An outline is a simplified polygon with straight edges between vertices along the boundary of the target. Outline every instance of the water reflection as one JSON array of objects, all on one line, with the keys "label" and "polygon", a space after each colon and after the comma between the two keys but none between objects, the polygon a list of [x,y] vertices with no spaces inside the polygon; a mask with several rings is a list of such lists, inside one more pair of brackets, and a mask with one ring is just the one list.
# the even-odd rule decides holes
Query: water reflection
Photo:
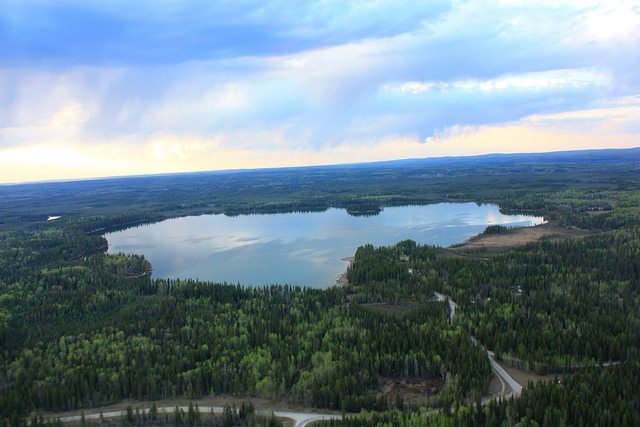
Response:
[{"label": "water reflection", "polygon": [[210,215],[178,218],[108,234],[109,252],[142,253],[153,265],[155,277],[176,277],[255,285],[282,283],[323,287],[333,284],[336,278],[346,268],[342,258],[353,255],[358,246],[368,243],[375,245],[390,245],[406,239],[443,246],[459,243],[484,230],[487,225],[528,226],[543,223],[543,218],[520,215],[503,215],[496,205],[479,205],[475,203],[441,203],[422,206],[388,207],[377,216],[351,216],[343,209],[330,209],[324,212],[234,216]]}]

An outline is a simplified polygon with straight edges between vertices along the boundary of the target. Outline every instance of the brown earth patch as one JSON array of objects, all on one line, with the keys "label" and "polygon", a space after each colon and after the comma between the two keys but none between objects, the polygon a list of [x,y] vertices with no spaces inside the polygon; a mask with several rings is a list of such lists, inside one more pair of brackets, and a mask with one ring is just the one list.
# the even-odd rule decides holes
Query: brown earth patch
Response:
[{"label": "brown earth patch", "polygon": [[494,373],[492,374],[488,389],[488,393],[489,397],[494,398],[498,397],[504,393],[506,393],[510,390],[509,386],[503,383],[498,376]]},{"label": "brown earth patch", "polygon": [[594,234],[593,232],[572,227],[562,227],[553,222],[547,222],[547,223],[532,227],[526,227],[514,229],[505,234],[500,234],[480,235],[473,237],[462,244],[448,248],[448,251],[456,253],[460,251],[471,251],[492,252],[505,250],[525,245],[532,242],[545,238],[553,238],[574,239],[583,238]]},{"label": "brown earth patch", "polygon": [[445,384],[442,379],[420,379],[398,378],[383,378],[379,390],[379,394],[387,398],[389,401],[394,402],[397,396],[401,397],[405,404],[424,404],[428,398],[437,394],[443,389]]}]

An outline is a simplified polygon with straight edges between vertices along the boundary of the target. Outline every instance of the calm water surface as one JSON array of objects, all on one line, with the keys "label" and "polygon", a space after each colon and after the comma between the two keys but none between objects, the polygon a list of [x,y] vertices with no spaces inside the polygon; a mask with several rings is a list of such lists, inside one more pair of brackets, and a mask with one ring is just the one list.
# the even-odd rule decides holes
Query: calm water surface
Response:
[{"label": "calm water surface", "polygon": [[358,246],[369,243],[376,246],[391,245],[408,238],[420,243],[446,246],[461,242],[483,231],[487,225],[530,226],[545,222],[541,217],[501,214],[496,205],[468,203],[441,203],[421,206],[387,207],[378,216],[362,217],[349,216],[343,209],[330,209],[324,212],[235,216],[208,215],[177,218],[107,234],[110,254],[120,252],[142,254],[152,263],[154,277],[190,278],[220,282],[240,283],[246,285],[260,285],[277,283],[325,287],[335,283],[337,276],[345,271],[347,264],[342,258],[354,255]]}]

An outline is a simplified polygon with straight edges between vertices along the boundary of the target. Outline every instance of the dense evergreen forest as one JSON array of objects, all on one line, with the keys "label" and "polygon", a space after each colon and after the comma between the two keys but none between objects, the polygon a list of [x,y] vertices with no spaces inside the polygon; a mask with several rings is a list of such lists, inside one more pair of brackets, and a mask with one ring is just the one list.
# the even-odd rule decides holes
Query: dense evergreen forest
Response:
[{"label": "dense evergreen forest", "polygon": [[[555,155],[453,160],[431,165],[418,161],[346,168],[319,168],[123,179],[0,187],[0,425],[22,425],[36,412],[91,408],[127,399],[150,400],[180,396],[193,399],[212,394],[229,394],[240,398],[259,397],[356,414],[339,425],[500,425],[504,422],[523,425],[637,425],[640,401],[637,395],[640,357],[640,150]],[[373,214],[385,205],[458,200],[493,201],[507,211],[536,212],[566,230],[581,230],[580,238],[550,237],[518,247],[498,250],[429,247],[408,240],[383,249],[363,244],[347,274],[350,286],[323,290],[281,286],[259,288],[150,277],[150,265],[142,256],[106,255],[102,232],[177,215],[212,212],[240,213],[344,208],[353,214]],[[485,347],[504,362],[541,373],[562,375],[560,381],[528,387],[519,399],[476,405],[486,393],[491,373]],[[383,383],[400,379],[428,382],[435,390],[420,402],[409,404],[380,392]],[[448,303],[434,300],[434,290],[449,296],[461,306],[451,323]],[[514,231],[492,227],[484,235],[508,235]],[[56,221],[42,220],[48,215],[63,215]]]},{"label": "dense evergreen forest", "polygon": [[412,427],[486,426],[495,427],[512,425],[522,427],[545,426],[640,426],[640,403],[637,393],[640,382],[640,365],[636,359],[608,369],[594,368],[566,377],[551,384],[535,384],[526,388],[520,398],[498,401],[491,401],[487,406],[474,405],[458,407],[450,414],[434,413],[423,415],[416,412],[393,410],[381,412],[363,412],[340,421],[336,421],[326,424],[332,426],[389,426]]}]

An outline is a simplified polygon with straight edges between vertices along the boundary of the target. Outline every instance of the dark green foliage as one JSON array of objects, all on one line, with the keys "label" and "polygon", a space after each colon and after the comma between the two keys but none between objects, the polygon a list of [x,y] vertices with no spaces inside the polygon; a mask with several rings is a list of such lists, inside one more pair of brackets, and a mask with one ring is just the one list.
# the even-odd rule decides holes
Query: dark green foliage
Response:
[{"label": "dark green foliage", "polygon": [[[640,190],[638,150],[621,156],[605,152],[585,160],[577,155],[559,155],[546,162],[537,156],[519,158],[518,162],[467,160],[454,167],[445,160],[431,168],[410,161],[401,167],[377,166],[174,176],[59,184],[40,184],[0,188],[0,389],[0,425],[25,425],[25,416],[33,410],[87,408],[130,398],[153,399],[180,395],[194,398],[213,393],[272,398],[347,411],[376,410],[345,421],[342,425],[501,425],[508,420],[523,425],[549,425],[560,419],[567,425],[638,425],[638,398],[629,390],[637,390],[640,331]],[[354,215],[376,214],[383,206],[434,201],[466,201],[470,200],[498,202],[503,210],[537,213],[562,225],[591,229],[595,234],[582,240],[550,239],[498,254],[460,254],[406,241],[389,248],[360,247],[348,275],[350,288],[318,290],[279,286],[251,289],[235,285],[203,283],[189,280],[150,280],[148,262],[141,256],[103,255],[106,244],[100,233],[173,216],[210,212],[241,213],[325,210],[331,206],[345,208]],[[477,408],[465,407],[482,395],[490,372],[484,349],[471,341],[471,335],[509,362],[545,372],[579,373],[560,384],[534,386],[520,400]],[[455,415],[420,416],[400,397],[389,401],[376,391],[383,377],[439,380],[447,386],[427,404],[455,410]],[[275,418],[256,418],[253,407],[227,408],[217,425],[275,425]],[[178,425],[207,424],[194,405],[167,420]],[[148,416],[128,409],[125,423],[164,422],[153,407]],[[461,305],[451,325],[447,303],[433,301],[433,291],[444,292]],[[623,364],[607,368],[587,368],[609,360]],[[44,222],[47,213],[64,215],[59,221]],[[506,230],[490,226],[486,232],[501,234]],[[35,416],[33,426],[45,423]],[[407,412],[386,410],[403,407]]]},{"label": "dark green foliage", "polygon": [[437,251],[436,247],[417,245],[412,241],[403,241],[395,246],[375,248],[371,245],[360,246],[356,253],[356,262],[348,269],[347,278],[357,291],[352,301],[369,303],[378,302],[427,302],[433,299],[433,291],[438,287],[431,281],[425,280],[422,272],[415,268],[418,264],[436,260]]},{"label": "dark green foliage", "polygon": [[507,234],[511,231],[508,227],[501,225],[493,224],[495,225],[490,225],[486,227],[482,234],[487,235],[503,234]]},{"label": "dark green foliage", "polygon": [[[148,399],[178,395],[197,397],[213,392],[278,397],[291,389],[294,399],[320,406],[340,408],[345,400],[352,410],[368,403],[361,396],[376,386],[379,376],[439,377],[443,365],[453,373],[467,365],[471,370],[469,378],[479,378],[476,383],[461,383],[459,389],[462,395],[482,384],[487,372],[474,373],[468,359],[457,362],[448,350],[468,341],[457,333],[445,338],[446,314],[442,305],[428,306],[406,318],[391,318],[354,307],[350,308],[337,303],[343,298],[341,290],[319,291],[279,287],[255,289],[190,282],[181,283],[160,281],[154,284],[158,292],[152,297],[143,295],[130,297],[131,312],[119,311],[115,318],[106,313],[110,326],[91,333],[62,337],[50,343],[36,346],[22,352],[8,368],[14,392],[37,407],[60,409],[94,406],[129,397]],[[480,352],[471,348],[463,354],[477,354],[472,359],[487,365]]]},{"label": "dark green foliage", "polygon": [[6,349],[16,349],[6,370],[11,388],[0,396],[2,408],[22,412],[35,408],[57,410],[97,406],[126,398],[151,399],[175,396],[199,397],[213,392],[277,398],[289,393],[291,399],[321,407],[385,409],[388,402],[377,398],[373,392],[381,376],[404,376],[420,378],[439,378],[445,371],[465,380],[457,382],[451,392],[460,397],[484,386],[488,368],[480,350],[470,345],[461,332],[448,330],[446,307],[440,303],[429,303],[403,317],[389,317],[345,304],[344,290],[336,288],[322,291],[287,287],[251,288],[186,281],[150,280],[148,276],[128,275],[132,271],[145,271],[144,259],[136,257],[93,255],[67,266],[48,266],[32,273],[29,280],[18,282],[4,294],[5,308],[22,332],[5,336]]},{"label": "dark green foliage", "polygon": [[477,425],[498,426],[504,425],[502,420],[510,420],[516,425],[527,426],[531,425],[548,426],[587,426],[598,425],[625,426],[640,425],[640,399],[637,390],[640,385],[640,363],[635,359],[621,365],[604,369],[593,369],[546,384],[538,384],[527,388],[519,399],[491,403],[486,408],[462,411],[456,415],[456,425],[473,426]]},{"label": "dark green foliage", "polygon": [[621,365],[604,369],[600,368],[594,369],[546,384],[542,383],[530,386],[518,400],[494,401],[484,407],[459,407],[451,417],[440,414],[424,415],[394,411],[378,413],[365,413],[355,416],[351,416],[342,421],[333,421],[327,425],[348,427],[371,426],[479,426],[498,427],[506,425],[523,426],[593,426],[597,425],[620,426],[631,426],[640,425],[640,397],[637,392],[640,382],[640,362],[636,359]]},{"label": "dark green foliage", "polygon": [[430,266],[447,279],[445,289],[457,301],[464,304],[460,322],[483,343],[500,354],[516,356],[527,366],[542,372],[563,370],[577,366],[627,358],[630,350],[636,350],[640,344],[639,292],[640,288],[640,227],[633,227],[578,240],[553,240],[532,244],[522,249],[493,257],[488,261],[459,259],[439,261]]},{"label": "dark green foliage", "polygon": [[56,183],[42,183],[0,186],[0,226],[22,228],[30,224],[40,224],[50,215],[63,215],[58,221],[69,222],[83,232],[103,233],[108,229],[117,229],[176,216],[223,212],[229,215],[303,211],[322,211],[332,207],[344,208],[354,213],[375,214],[383,206],[456,201],[499,202],[503,209],[545,211],[574,224],[578,221],[602,220],[608,227],[615,225],[609,218],[590,217],[589,212],[621,209],[608,199],[607,191],[635,191],[640,171],[640,149],[577,152],[412,160],[378,164],[180,174]]}]

